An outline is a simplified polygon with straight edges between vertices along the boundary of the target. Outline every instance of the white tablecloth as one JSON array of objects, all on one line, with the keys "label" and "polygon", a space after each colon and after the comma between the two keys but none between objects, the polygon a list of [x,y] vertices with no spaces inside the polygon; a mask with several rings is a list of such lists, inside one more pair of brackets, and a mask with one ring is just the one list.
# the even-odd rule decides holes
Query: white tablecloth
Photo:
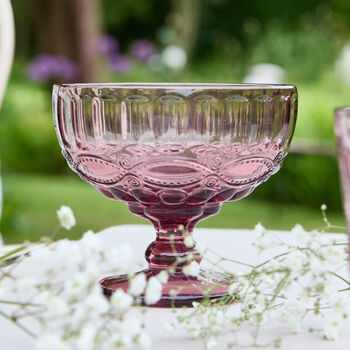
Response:
[{"label": "white tablecloth", "polygon": [[[256,262],[265,256],[258,258],[252,248],[253,236],[250,230],[204,229],[197,229],[195,233],[195,239],[223,256],[250,263]],[[146,329],[153,339],[152,349],[157,350],[178,350],[203,349],[202,342],[189,340],[185,333],[181,331],[167,332],[163,327],[164,321],[174,317],[170,309],[150,309],[146,314]],[[288,334],[285,327],[273,325],[264,326],[266,336],[271,339],[275,338],[280,334],[283,338],[283,349],[288,350],[302,349],[313,350],[345,350],[350,349],[350,320],[342,330],[338,341],[332,342],[323,340],[320,333],[305,333],[297,335]],[[127,242],[133,247],[135,252],[141,259],[147,246],[155,237],[152,226],[136,225],[112,227],[101,231],[100,234],[107,248],[116,243]],[[30,337],[25,334],[10,322],[0,317],[0,350],[33,349],[33,343]],[[216,349],[226,349],[227,343],[233,340],[232,335],[228,334],[220,338]],[[282,235],[285,239],[288,233],[282,232],[276,232],[277,235]],[[235,265],[230,265],[232,270]]]}]

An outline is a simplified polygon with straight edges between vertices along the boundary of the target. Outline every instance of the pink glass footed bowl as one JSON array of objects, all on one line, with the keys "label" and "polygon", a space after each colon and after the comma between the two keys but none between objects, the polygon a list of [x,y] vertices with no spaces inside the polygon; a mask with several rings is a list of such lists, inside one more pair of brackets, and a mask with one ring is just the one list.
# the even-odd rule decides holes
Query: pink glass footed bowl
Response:
[{"label": "pink glass footed bowl", "polygon": [[[143,271],[148,278],[165,269],[171,269],[169,280],[163,287],[161,300],[152,306],[160,307],[192,305],[192,301],[200,301],[210,293],[210,298],[217,298],[225,295],[229,281],[226,276],[201,269],[199,277],[187,276],[182,269],[193,259],[200,263],[200,256],[193,247],[187,247],[184,243],[184,238],[192,233],[195,226],[199,221],[218,213],[223,203],[238,200],[246,196],[278,170],[287,152],[295,127],[297,111],[297,92],[295,87],[286,85],[224,84],[162,84],[125,83],[121,84],[66,84],[53,86],[53,110],[57,135],[64,155],[73,171],[108,198],[125,202],[132,213],[148,220],[153,224],[156,232],[156,240],[149,245],[146,251],[147,269]],[[110,296],[117,288],[128,289],[128,275],[106,277],[100,282],[105,294]]]}]

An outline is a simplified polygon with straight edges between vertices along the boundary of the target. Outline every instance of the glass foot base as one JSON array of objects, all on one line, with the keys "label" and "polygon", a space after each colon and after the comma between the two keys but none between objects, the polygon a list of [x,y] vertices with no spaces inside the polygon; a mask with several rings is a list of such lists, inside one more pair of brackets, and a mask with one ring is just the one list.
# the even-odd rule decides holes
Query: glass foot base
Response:
[{"label": "glass foot base", "polygon": [[[156,303],[148,306],[161,308],[172,307],[184,307],[182,306],[192,307],[192,302],[199,302],[205,299],[215,303],[216,300],[221,303],[232,303],[236,300],[235,296],[228,296],[227,291],[228,287],[232,281],[231,277],[209,271],[201,270],[199,277],[195,277],[187,276],[181,272],[175,272],[169,275],[168,282],[163,285],[162,296],[160,300]],[[100,283],[104,293],[108,298],[115,290],[120,289],[127,291],[129,286],[128,275],[122,275],[118,276],[113,276],[102,279]],[[160,270],[153,270],[147,269],[139,272],[145,273],[147,279],[158,274]],[[142,305],[146,305],[143,294],[140,297]]]}]

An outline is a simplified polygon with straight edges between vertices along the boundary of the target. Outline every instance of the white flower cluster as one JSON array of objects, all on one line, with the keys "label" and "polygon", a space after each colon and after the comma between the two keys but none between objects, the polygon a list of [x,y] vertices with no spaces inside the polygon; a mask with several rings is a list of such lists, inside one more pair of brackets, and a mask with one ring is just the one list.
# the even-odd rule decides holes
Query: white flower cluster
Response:
[{"label": "white flower cluster", "polygon": [[[13,313],[1,313],[9,319],[19,323],[22,317],[33,317],[41,327],[41,331],[36,340],[36,349],[41,350],[111,350],[129,347],[147,348],[151,346],[151,340],[142,323],[142,317],[135,317],[135,312],[130,313],[131,307],[142,303],[149,305],[157,303],[161,297],[164,285],[168,280],[172,270],[163,271],[156,275],[148,276],[144,273],[131,274],[133,267],[133,251],[126,243],[105,250],[99,235],[87,230],[80,241],[61,240],[55,243],[43,244],[7,264],[7,259],[0,261],[0,294],[2,301],[6,303],[7,295],[11,294],[10,305],[15,300]],[[347,259],[345,249],[346,243],[336,241],[315,230],[308,233],[300,224],[294,227],[286,241],[258,224],[254,230],[257,254],[271,248],[276,249],[280,252],[272,258],[256,265],[241,263],[243,270],[220,282],[228,289],[228,295],[216,299],[214,304],[206,297],[202,303],[193,303],[193,309],[179,312],[175,319],[166,322],[166,329],[171,331],[182,326],[193,339],[202,339],[207,349],[215,348],[220,334],[227,331],[236,334],[246,325],[252,326],[253,344],[258,346],[258,336],[263,324],[280,321],[295,333],[308,329],[307,324],[308,315],[320,316],[323,323],[322,334],[326,340],[336,340],[344,321],[350,314],[349,283],[337,273]],[[206,260],[204,253],[208,250],[203,246],[194,242],[191,236],[187,236],[184,243],[191,253],[179,259],[178,263],[183,265],[183,273],[191,278],[205,276],[198,262],[199,258]],[[107,300],[97,282],[104,275],[128,273],[129,285],[128,290],[119,289]],[[61,207],[57,214],[63,227],[69,229],[75,225],[74,215],[69,207]],[[37,278],[32,276],[16,277],[16,265],[29,258]],[[238,300],[233,313],[229,303],[232,299]],[[272,340],[273,345],[279,346],[281,342],[280,338]],[[22,329],[33,335],[31,330],[21,325]],[[209,265],[214,263],[207,258]],[[218,261],[230,261],[223,258]],[[224,273],[229,274],[225,266]],[[228,345],[237,345],[236,341]]]},{"label": "white flower cluster", "polygon": [[207,350],[215,348],[217,344],[217,337],[226,329],[229,324],[230,320],[225,314],[227,307],[221,305],[215,306],[211,305],[210,308],[206,305],[195,302],[193,304],[193,309],[189,312],[182,312],[175,320],[167,322],[165,326],[166,330],[171,331],[178,327],[182,326],[188,333],[192,339],[202,339],[204,342]]},{"label": "white flower cluster", "polygon": [[[104,251],[101,239],[91,231],[87,231],[80,241],[61,240],[57,242],[56,246],[44,246],[33,250],[30,255],[33,262],[45,267],[46,288],[42,291],[42,287],[38,281],[32,284],[36,291],[33,301],[44,307],[44,312],[39,316],[46,320],[43,332],[38,338],[36,342],[37,349],[82,349],[86,350],[101,349],[111,350],[129,346],[134,343],[144,349],[151,346],[151,338],[143,331],[141,318],[132,317],[128,314],[132,305],[138,302],[137,298],[146,288],[153,292],[151,283],[147,283],[144,274],[140,274],[133,278],[129,291],[117,290],[108,301],[98,284],[98,280],[109,271],[116,273],[130,269],[132,263],[133,253],[128,245],[117,246],[107,253]],[[157,302],[158,294],[148,293],[153,297],[149,302]],[[135,294],[136,287],[135,283],[142,275],[142,281],[137,283],[138,290]],[[21,278],[16,282],[21,284]]]},{"label": "white flower cluster", "polygon": [[[209,303],[200,305],[195,304],[194,310],[187,316],[179,315],[174,322],[168,323],[167,328],[176,327],[182,327],[187,330],[191,337],[204,339],[207,348],[215,347],[217,336],[223,331],[238,332],[243,324],[249,324],[253,326],[253,344],[257,344],[258,334],[264,323],[277,321],[287,325],[290,331],[297,333],[310,328],[306,326],[309,314],[318,315],[323,323],[323,337],[328,340],[335,340],[346,318],[350,317],[350,301],[348,293],[336,291],[341,288],[349,290],[349,287],[336,272],[347,263],[346,243],[340,243],[315,230],[307,233],[301,225],[295,225],[288,238],[294,243],[284,242],[280,237],[267,230],[259,223],[254,230],[257,253],[271,248],[278,249],[282,252],[273,258],[258,265],[248,267],[244,264],[246,271],[232,275],[235,281],[228,287],[228,293],[240,301],[236,307],[240,311],[233,314],[228,312],[227,297],[217,300],[214,306]],[[274,346],[280,346],[281,338],[273,340]],[[337,288],[336,282],[340,282],[341,287]]]},{"label": "white flower cluster", "polygon": [[[267,295],[274,295],[272,299],[280,304],[276,308],[271,302],[271,297],[265,298],[264,305],[269,309],[265,316],[285,322],[293,332],[299,332],[303,330],[303,321],[308,313],[312,313],[316,315],[321,315],[324,322],[323,332],[326,339],[335,340],[343,322],[350,314],[350,305],[348,296],[337,292],[335,281],[337,279],[336,272],[347,260],[345,245],[339,245],[333,240],[316,230],[308,232],[300,225],[296,225],[291,231],[293,244],[277,240],[260,225],[254,229],[257,233],[257,246],[261,249],[278,246],[284,248],[285,252],[254,270],[258,275],[252,285],[259,286],[258,290]],[[282,298],[288,297],[287,302],[283,302],[283,299],[277,296],[279,294]],[[290,293],[292,289],[294,294]]]},{"label": "white flower cluster", "polygon": [[61,206],[61,207],[57,212],[57,216],[59,220],[61,226],[66,229],[69,230],[73,227],[75,226],[76,222],[73,212],[71,208],[67,206]]},{"label": "white flower cluster", "polygon": [[[332,239],[328,238],[322,233],[316,230],[309,232],[305,231],[301,225],[297,225],[290,231],[297,242],[292,246],[285,244],[289,251],[287,254],[276,259],[280,273],[280,277],[275,280],[273,286],[276,290],[281,282],[285,284],[283,293],[287,294],[293,285],[293,291],[297,290],[298,294],[279,307],[273,310],[272,317],[277,318],[287,323],[294,332],[298,332],[302,331],[303,322],[302,321],[308,313],[312,313],[316,315],[321,315],[324,324],[323,329],[324,337],[329,340],[333,340],[337,339],[339,331],[345,319],[350,316],[350,304],[348,295],[337,291],[335,280],[339,278],[337,272],[342,265],[346,264],[347,257],[345,244],[339,244]],[[268,264],[262,269],[265,276],[270,272]]]},{"label": "white flower cluster", "polygon": [[[168,280],[168,273],[164,271],[157,275],[146,279],[145,273],[129,274],[130,285],[127,291],[120,289],[113,293],[109,301],[103,294],[98,282],[101,277],[111,274],[119,274],[123,272],[129,272],[133,266],[133,252],[129,246],[124,244],[105,251],[100,236],[88,230],[79,241],[61,240],[55,243],[42,244],[32,249],[29,254],[23,256],[16,261],[16,265],[22,261],[30,259],[31,265],[36,272],[34,277],[21,277],[19,272],[16,276],[16,270],[14,264],[0,269],[0,293],[5,301],[11,292],[11,300],[15,299],[19,306],[9,316],[27,315],[40,322],[41,328],[36,340],[36,349],[65,350],[105,350],[112,350],[135,345],[141,348],[147,348],[151,346],[151,341],[142,324],[142,317],[131,316],[130,312],[132,305],[141,303],[141,295],[145,303],[150,305],[158,302],[161,296],[163,285]],[[61,208],[59,215],[62,226],[71,227],[75,222],[71,209]]]}]

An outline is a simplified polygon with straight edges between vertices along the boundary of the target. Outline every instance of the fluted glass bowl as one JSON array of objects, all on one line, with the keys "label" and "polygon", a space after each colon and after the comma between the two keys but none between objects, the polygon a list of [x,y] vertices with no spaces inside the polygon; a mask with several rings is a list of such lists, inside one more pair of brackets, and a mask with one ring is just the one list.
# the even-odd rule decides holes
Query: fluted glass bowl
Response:
[{"label": "fluted glass bowl", "polygon": [[[148,278],[165,269],[172,271],[168,281],[164,286],[161,300],[153,306],[161,307],[191,305],[202,298],[211,287],[211,299],[225,295],[229,281],[222,275],[210,273],[202,269],[198,277],[186,275],[182,269],[193,260],[200,262],[200,257],[195,248],[184,244],[184,238],[191,234],[196,224],[201,220],[218,213],[223,203],[240,199],[246,196],[278,170],[287,152],[295,127],[297,111],[297,92],[295,86],[283,85],[241,84],[170,84],[118,83],[112,84],[69,84],[55,85],[53,91],[53,110],[57,136],[64,155],[73,171],[108,198],[125,202],[132,213],[148,220],[154,225],[157,237],[146,250],[146,259],[149,265],[148,269],[143,271]],[[101,281],[105,294],[110,295],[118,288],[128,289],[128,276],[110,276]]]}]

